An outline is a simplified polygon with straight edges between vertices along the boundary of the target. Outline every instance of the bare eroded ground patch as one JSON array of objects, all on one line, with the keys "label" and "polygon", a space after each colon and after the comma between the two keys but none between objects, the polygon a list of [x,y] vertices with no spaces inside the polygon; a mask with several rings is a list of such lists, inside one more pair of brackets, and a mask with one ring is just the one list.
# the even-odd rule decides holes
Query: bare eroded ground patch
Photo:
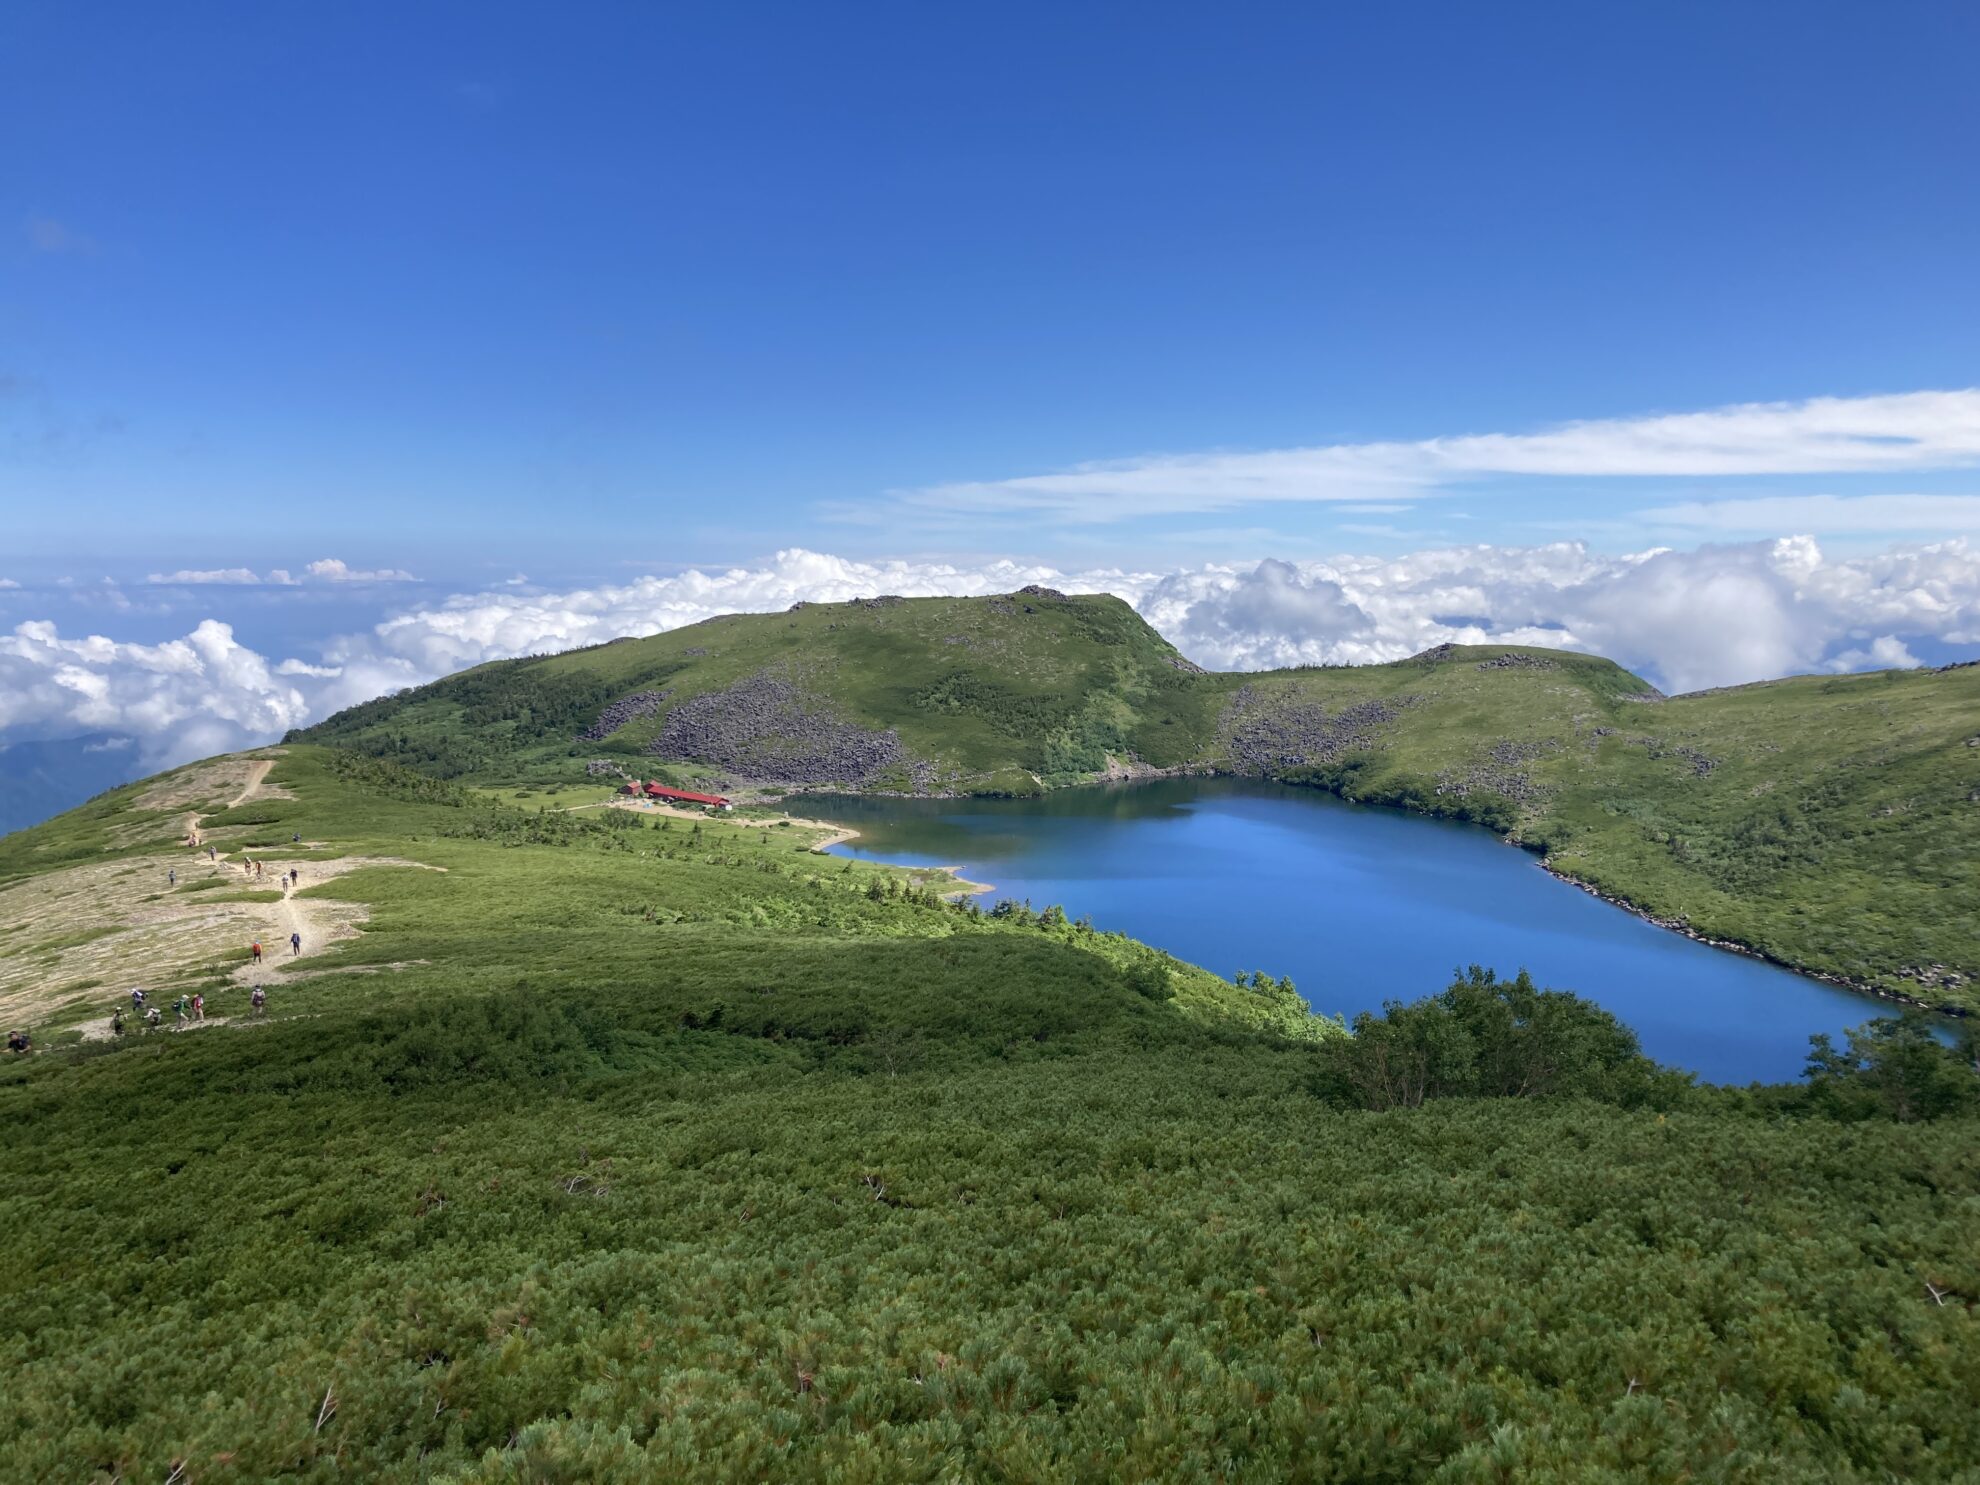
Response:
[{"label": "bare eroded ground patch", "polygon": [[[238,985],[276,976],[356,934],[368,913],[363,903],[308,896],[309,889],[358,869],[375,866],[419,866],[399,858],[362,856],[299,863],[303,876],[298,888],[270,901],[225,900],[253,892],[275,894],[289,863],[268,861],[259,880],[244,872],[237,863],[178,854],[87,864],[39,875],[0,890],[0,1021],[10,1026],[64,1022],[116,1000],[136,985],[154,994],[226,974]],[[256,967],[247,952],[258,939],[267,961]],[[290,933],[301,936],[301,954],[291,952]],[[177,870],[178,886],[168,885],[168,871]]]},{"label": "bare eroded ground patch", "polygon": [[161,776],[133,801],[136,808],[151,810],[213,810],[232,807],[255,798],[294,798],[292,794],[280,786],[265,783],[273,761],[283,753],[279,747],[204,760]]}]

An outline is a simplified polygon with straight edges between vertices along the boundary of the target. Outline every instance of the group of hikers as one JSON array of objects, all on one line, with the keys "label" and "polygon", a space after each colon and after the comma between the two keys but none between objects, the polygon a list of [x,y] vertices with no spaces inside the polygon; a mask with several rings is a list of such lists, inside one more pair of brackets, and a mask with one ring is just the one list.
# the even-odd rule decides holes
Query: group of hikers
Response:
[{"label": "group of hikers", "polygon": [[[206,1019],[206,1006],[204,994],[196,991],[179,995],[172,1003],[176,1028],[182,1028],[189,1023],[203,1023]],[[141,1022],[147,1029],[156,1029],[162,1024],[162,1014],[158,1007],[149,1003],[147,992],[138,986],[129,991],[132,1021]],[[253,1014],[258,1017],[264,1013],[267,1002],[267,991],[258,983],[251,989],[250,1002]],[[110,1024],[111,1035],[121,1037],[127,1025],[121,1004],[113,1013]],[[20,1053],[29,1050],[27,1032],[20,1031],[9,1034],[9,1049]]]},{"label": "group of hikers", "polygon": [[[179,996],[172,1004],[176,1026],[183,1027],[189,1022],[199,1023],[206,1020],[205,998],[202,993],[192,992]],[[149,1004],[146,991],[135,986],[130,990],[131,1017],[150,1028],[157,1028],[163,1019],[159,1008]],[[268,996],[264,986],[255,984],[249,997],[253,1015],[264,1014]],[[24,1052],[30,1048],[26,1031],[9,1032],[9,1050]],[[265,863],[244,855],[242,863],[244,873],[258,879],[264,874]],[[299,885],[300,871],[293,867],[277,876],[287,890]],[[126,1026],[121,1004],[112,1015],[110,1029],[113,1035],[122,1035]],[[251,942],[249,952],[251,962],[258,965],[264,961],[264,947],[258,939]],[[292,956],[300,956],[301,936],[298,930],[288,935]],[[187,836],[187,845],[197,850],[201,844],[196,830]],[[217,863],[217,848],[209,844],[205,846],[210,861]],[[168,885],[177,887],[177,870],[168,868]],[[301,843],[298,833],[291,837],[294,843]]]},{"label": "group of hikers", "polygon": [[[179,995],[172,1003],[176,1027],[184,1027],[188,1022],[203,1023],[206,1019],[205,996],[197,991]],[[147,992],[139,986],[129,990],[130,1019],[154,1030],[163,1022],[160,1008],[150,1003]],[[22,1056],[33,1050],[29,1031],[19,1027],[7,1033],[8,1052]],[[204,849],[211,863],[218,865],[217,846],[202,842],[196,829],[187,833],[186,846],[195,851]],[[257,1017],[265,1013],[268,997],[264,986],[255,984],[249,998],[253,1014]],[[125,1010],[120,1002],[111,1015],[109,1032],[120,1037],[126,1029]],[[257,880],[263,877],[265,863],[243,856],[243,872]],[[300,870],[293,867],[277,875],[286,891],[299,886]],[[251,963],[263,963],[264,948],[258,939],[249,946]],[[301,955],[301,934],[296,930],[288,936],[292,957]],[[175,866],[168,869],[168,887],[177,887],[177,871]],[[301,845],[300,832],[293,834],[291,843]]]},{"label": "group of hikers", "polygon": [[[259,881],[264,875],[264,863],[250,858],[243,858],[243,872]],[[285,883],[287,887],[294,888],[299,882],[299,868],[292,868],[284,873],[278,873],[278,882]]]},{"label": "group of hikers", "polygon": [[[244,873],[258,880],[264,875],[265,863],[250,856],[243,855],[242,866]],[[293,890],[299,885],[300,869],[293,867],[277,875],[286,890]],[[258,964],[264,960],[264,950],[260,940],[251,942],[249,951],[251,962]],[[300,932],[289,934],[292,956],[299,956],[301,949]],[[200,843],[196,831],[188,834],[188,844],[196,849]],[[176,867],[168,869],[168,885],[176,887]],[[210,859],[217,861],[214,847],[208,844],[207,849]],[[292,834],[292,843],[301,844],[300,832]]]},{"label": "group of hikers", "polygon": [[[189,1023],[203,1023],[206,1019],[205,996],[198,991],[181,994],[171,1003],[176,1027],[182,1028]],[[130,1019],[152,1030],[162,1024],[162,1013],[140,986],[129,990]],[[8,1052],[22,1056],[33,1050],[29,1031],[19,1027],[7,1033]],[[218,865],[217,846],[202,842],[196,829],[187,833],[186,846],[195,851],[204,849],[211,863]],[[254,1016],[264,1015],[268,997],[265,987],[255,984],[249,998]],[[109,1030],[113,1036],[122,1036],[128,1022],[121,1002],[112,1013]],[[264,875],[265,863],[244,855],[242,864],[244,873],[259,881]],[[299,885],[300,870],[293,867],[277,875],[285,890],[293,890]],[[264,948],[257,938],[249,947],[250,961],[258,965],[264,961]],[[288,936],[292,957],[301,955],[301,934],[296,930]],[[177,868],[168,868],[168,887],[177,888]],[[291,843],[301,845],[300,832],[293,834]]]},{"label": "group of hikers", "polygon": [[[262,962],[264,957],[263,947],[259,940],[254,940],[250,946],[250,951],[251,962],[258,964]],[[294,931],[289,937],[292,952],[292,956],[300,956],[300,931]]]}]

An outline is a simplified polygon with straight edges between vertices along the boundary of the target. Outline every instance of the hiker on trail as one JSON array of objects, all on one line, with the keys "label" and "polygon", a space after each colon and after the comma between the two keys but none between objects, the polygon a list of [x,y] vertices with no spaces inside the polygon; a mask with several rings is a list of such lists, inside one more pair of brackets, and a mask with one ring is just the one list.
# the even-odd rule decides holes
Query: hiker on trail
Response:
[{"label": "hiker on trail", "polygon": [[300,956],[300,936],[299,931],[294,931],[290,936],[290,941],[292,948],[292,955]]},{"label": "hiker on trail", "polygon": [[121,1007],[113,1013],[110,1028],[113,1036],[122,1036],[124,1026]]},{"label": "hiker on trail", "polygon": [[204,1003],[203,994],[195,993],[192,998],[192,1014],[195,1021],[204,1021]]},{"label": "hiker on trail", "polygon": [[186,1019],[189,1006],[188,997],[183,994],[174,1003],[174,1007],[176,1024],[182,1027]]},{"label": "hiker on trail", "polygon": [[129,992],[132,1003],[133,1013],[140,1013],[143,1008],[146,996],[144,990],[138,987],[133,987]]},{"label": "hiker on trail", "polygon": [[299,832],[292,834],[292,843],[300,843],[301,838]]},{"label": "hiker on trail", "polygon": [[251,994],[251,1005],[256,1016],[260,1016],[263,1012],[266,1002],[266,992],[260,985],[256,985]]},{"label": "hiker on trail", "polygon": [[23,1030],[15,1029],[8,1032],[8,1047],[10,1052],[17,1054],[24,1054],[30,1050],[30,1040],[28,1034]]},{"label": "hiker on trail", "polygon": [[263,876],[263,863],[256,861],[254,870],[257,881]]},{"label": "hiker on trail", "polygon": [[292,868],[289,873],[291,888],[295,887],[299,882],[299,868]]},{"label": "hiker on trail", "polygon": [[251,944],[251,961],[257,965],[262,961],[263,953],[262,947],[258,940]]},{"label": "hiker on trail", "polygon": [[172,869],[168,871],[168,885],[176,887],[176,870]]},{"label": "hiker on trail", "polygon": [[208,848],[209,860],[217,863],[217,848],[209,844]]},{"label": "hiker on trail", "polygon": [[146,1011],[145,1018],[148,1028],[155,1030],[160,1025],[161,1013],[157,1007],[153,1006]]}]

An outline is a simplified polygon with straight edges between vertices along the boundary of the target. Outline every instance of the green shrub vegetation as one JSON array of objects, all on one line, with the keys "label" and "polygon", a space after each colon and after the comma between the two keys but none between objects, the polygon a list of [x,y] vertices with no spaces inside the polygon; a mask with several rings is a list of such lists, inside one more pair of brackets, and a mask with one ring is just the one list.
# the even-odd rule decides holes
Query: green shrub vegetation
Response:
[{"label": "green shrub vegetation", "polygon": [[[445,870],[371,865],[303,892],[365,905],[360,935],[272,973],[268,1021],[88,1043],[0,1063],[9,1175],[0,1199],[0,1476],[25,1480],[643,1481],[656,1479],[1409,1481],[1970,1479],[1980,1467],[1980,1106],[1973,1045],[1946,1049],[1915,1019],[1877,1023],[1811,1052],[1811,1078],[1790,1087],[1716,1090],[1647,1063],[1627,1030],[1586,1001],[1472,968],[1441,992],[1349,1029],[1307,1014],[1290,982],[1259,969],[1225,981],[1046,906],[981,911],[903,873],[793,850],[792,831],[524,807],[372,757],[290,746],[252,823],[211,827],[225,850],[252,834]],[[136,808],[137,787],[0,843],[0,882],[166,849],[178,821]],[[233,987],[208,993],[219,1014],[241,1014]]]}]

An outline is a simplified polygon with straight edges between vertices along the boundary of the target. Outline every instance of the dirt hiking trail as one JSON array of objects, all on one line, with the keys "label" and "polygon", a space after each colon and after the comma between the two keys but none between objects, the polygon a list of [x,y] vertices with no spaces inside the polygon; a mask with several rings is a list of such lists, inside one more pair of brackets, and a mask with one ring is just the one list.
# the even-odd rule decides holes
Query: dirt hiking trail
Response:
[{"label": "dirt hiking trail", "polygon": [[[76,1027],[87,1040],[110,1036],[109,1006],[122,1005],[127,1034],[144,1028],[129,1011],[129,989],[141,985],[164,1014],[162,1027],[175,1025],[169,1007],[180,991],[203,987],[208,1007],[205,1025],[248,1020],[247,991],[258,983],[271,990],[320,973],[389,967],[307,963],[357,936],[370,911],[362,902],[309,893],[354,871],[385,866],[445,870],[398,857],[355,855],[322,859],[320,842],[248,845],[256,826],[200,823],[255,800],[296,797],[268,779],[282,751],[269,749],[202,762],[159,778],[131,803],[143,814],[111,825],[104,836],[105,850],[137,848],[143,853],[77,863],[0,884],[0,1021],[24,1027]],[[248,946],[259,941],[264,961],[253,963]],[[309,853],[310,859],[283,859],[289,849]]]}]

